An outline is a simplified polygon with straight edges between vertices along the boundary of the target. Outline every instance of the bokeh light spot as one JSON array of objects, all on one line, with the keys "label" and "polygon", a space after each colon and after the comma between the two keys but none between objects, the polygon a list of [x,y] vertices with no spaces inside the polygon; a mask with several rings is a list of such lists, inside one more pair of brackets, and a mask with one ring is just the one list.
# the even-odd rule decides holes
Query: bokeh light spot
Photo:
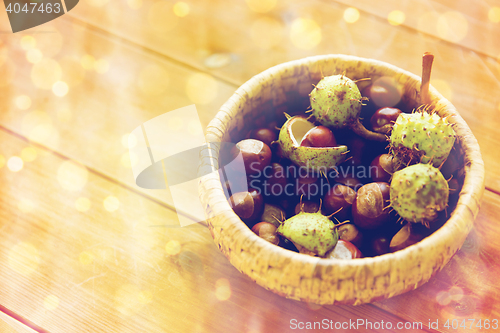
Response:
[{"label": "bokeh light spot", "polygon": [[137,144],[137,139],[135,135],[131,133],[129,134],[124,134],[122,137],[122,143],[123,147],[128,148],[134,148]]},{"label": "bokeh light spot", "polygon": [[26,147],[22,149],[21,153],[21,157],[24,162],[31,162],[35,160],[37,156],[37,150],[33,147]]},{"label": "bokeh light spot", "polygon": [[144,290],[139,292],[138,297],[139,302],[143,304],[147,304],[151,302],[153,299],[153,295],[151,291],[147,290]]},{"label": "bokeh light spot", "polygon": [[110,0],[87,0],[86,3],[87,3],[94,7],[102,7],[106,5]]},{"label": "bokeh light spot", "polygon": [[0,154],[0,168],[4,168],[2,167],[6,164],[6,160],[4,156]]},{"label": "bokeh light spot", "polygon": [[491,22],[495,23],[499,23],[500,21],[500,7],[492,7],[488,12],[488,18]]},{"label": "bokeh light spot", "polygon": [[30,35],[26,35],[22,37],[20,41],[22,49],[27,50],[34,49],[36,46],[36,41],[34,37]]},{"label": "bokeh light spot", "polygon": [[139,74],[139,78],[138,83],[139,88],[144,94],[155,96],[161,94],[167,90],[169,82],[169,78],[168,74],[165,69],[157,65],[152,64],[143,68]]},{"label": "bokeh light spot", "polygon": [[86,185],[88,178],[88,171],[86,167],[76,162],[72,161],[64,161],[59,167],[57,173],[57,178],[59,183],[65,190],[72,191],[79,191]]},{"label": "bokeh light spot", "polygon": [[281,21],[274,18],[266,17],[261,17],[252,23],[250,30],[250,36],[252,40],[259,48],[264,49],[269,49],[275,46],[279,45],[283,38],[284,34],[284,27]]},{"label": "bokeh light spot", "polygon": [[22,159],[20,157],[16,156],[12,156],[12,157],[8,159],[7,164],[8,169],[13,172],[17,172],[21,170],[22,169],[24,164]]},{"label": "bokeh light spot", "polygon": [[29,96],[25,95],[20,95],[15,98],[15,106],[22,110],[27,110],[31,105],[32,104],[31,99]]},{"label": "bokeh light spot", "polygon": [[218,86],[216,81],[211,75],[203,73],[195,73],[190,76],[187,81],[186,88],[186,93],[193,103],[200,104],[207,104],[211,102],[216,98],[218,90]]},{"label": "bokeh light spot", "polygon": [[167,254],[172,256],[175,255],[179,254],[181,250],[181,246],[179,242],[176,240],[170,240],[166,245],[165,247]]},{"label": "bokeh light spot", "polygon": [[266,13],[270,11],[276,6],[277,2],[277,0],[246,0],[246,2],[249,8],[253,11],[259,13]]},{"label": "bokeh light spot", "polygon": [[344,12],[343,16],[344,20],[348,23],[354,23],[359,20],[360,16],[359,10],[353,7],[348,7]]},{"label": "bokeh light spot", "polygon": [[31,49],[26,52],[26,58],[30,63],[34,64],[38,63],[43,59],[43,55],[41,51],[37,49]]},{"label": "bokeh light spot", "polygon": [[173,29],[177,24],[180,18],[174,14],[173,7],[171,4],[165,1],[157,1],[152,4],[149,10],[148,15],[148,22],[151,28],[158,34],[163,34]]},{"label": "bokeh light spot", "polygon": [[315,47],[321,42],[322,38],[322,32],[320,27],[314,20],[306,18],[297,18],[292,22],[290,30],[290,38],[294,46],[298,48],[307,50]]},{"label": "bokeh light spot", "polygon": [[395,26],[403,24],[406,18],[405,13],[400,10],[392,10],[388,15],[388,23]]},{"label": "bokeh light spot", "polygon": [[34,202],[28,199],[27,199],[24,198],[19,201],[17,206],[20,211],[24,213],[28,213],[32,211],[35,207],[35,206]]},{"label": "bokeh light spot", "polygon": [[105,59],[99,59],[94,62],[94,68],[97,73],[102,74],[106,73],[109,69],[110,67],[109,62]]},{"label": "bokeh light spot", "polygon": [[216,282],[215,287],[216,285],[215,295],[218,300],[223,301],[228,300],[232,294],[230,284],[228,280],[224,278],[219,278]]},{"label": "bokeh light spot", "polygon": [[119,199],[114,196],[109,196],[104,199],[103,204],[105,209],[110,212],[113,212],[119,209],[120,205],[120,203]]},{"label": "bokeh light spot", "polygon": [[81,66],[86,70],[90,70],[94,69],[95,59],[92,55],[86,54],[87,55],[83,55],[80,61]]},{"label": "bokeh light spot", "polygon": [[88,198],[84,197],[80,197],[76,199],[75,203],[75,207],[77,211],[84,212],[88,211],[91,207],[91,202]]},{"label": "bokeh light spot", "polygon": [[174,14],[179,17],[184,17],[188,15],[190,11],[190,6],[186,3],[181,1],[176,3],[175,3],[173,7]]},{"label": "bokeh light spot", "polygon": [[437,32],[440,38],[453,42],[458,42],[462,40],[467,35],[468,29],[468,22],[464,15],[459,12],[455,11],[447,12],[440,16],[437,22]]},{"label": "bokeh light spot", "polygon": [[127,152],[123,154],[122,153],[121,162],[122,166],[126,167],[127,168],[131,168],[135,166],[138,162],[138,155],[133,152]]},{"label": "bokeh light spot", "polygon": [[92,253],[85,251],[84,251],[80,253],[79,258],[79,262],[84,266],[92,264],[94,260],[94,256]]},{"label": "bokeh light spot", "polygon": [[61,79],[62,71],[60,66],[55,60],[46,58],[34,64],[31,71],[31,79],[35,85],[37,87],[41,89],[51,89],[54,83]]},{"label": "bokeh light spot", "polygon": [[29,243],[25,242],[20,242],[14,246],[10,249],[8,259],[9,267],[18,273],[24,275],[28,275],[35,271],[39,264],[40,260],[38,251],[35,246]]},{"label": "bokeh light spot", "polygon": [[143,1],[141,0],[127,0],[127,3],[131,9],[136,10],[140,9],[142,7],[143,3]]},{"label": "bokeh light spot", "polygon": [[50,311],[54,310],[58,307],[59,303],[59,299],[57,296],[53,295],[48,295],[44,300],[44,308]]},{"label": "bokeh light spot", "polygon": [[210,55],[205,59],[204,64],[207,67],[212,69],[217,68],[221,68],[227,65],[231,62],[233,56],[229,53],[215,53]]},{"label": "bokeh light spot", "polygon": [[449,101],[451,102],[453,99],[453,90],[447,81],[439,79],[431,79],[431,85]]},{"label": "bokeh light spot", "polygon": [[66,82],[62,81],[58,81],[53,84],[52,89],[53,92],[56,96],[61,97],[65,96],[68,93],[69,89],[69,88]]}]

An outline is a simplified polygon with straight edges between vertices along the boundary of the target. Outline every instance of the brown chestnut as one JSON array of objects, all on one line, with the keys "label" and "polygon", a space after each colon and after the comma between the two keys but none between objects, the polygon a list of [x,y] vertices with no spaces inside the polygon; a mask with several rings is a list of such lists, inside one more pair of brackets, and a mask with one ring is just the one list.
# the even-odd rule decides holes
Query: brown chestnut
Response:
[{"label": "brown chestnut", "polygon": [[392,107],[396,105],[400,102],[402,95],[402,89],[398,84],[393,78],[384,76],[380,78],[375,81],[370,85],[363,89],[362,94],[364,97],[368,97],[371,104],[372,103],[378,107]]},{"label": "brown chestnut", "polygon": [[295,207],[295,214],[298,214],[302,212],[309,213],[315,213],[319,211],[320,207],[318,203],[313,201],[301,201],[303,202],[299,202]]},{"label": "brown chestnut", "polygon": [[357,258],[362,258],[363,256],[360,250],[356,246],[349,242],[344,240],[338,240],[338,241],[334,248],[327,254],[327,258],[333,259],[332,258],[345,260],[349,260]]},{"label": "brown chestnut", "polygon": [[246,139],[237,143],[231,150],[231,155],[233,159],[241,152],[245,169],[246,175],[252,175],[259,174],[264,168],[270,164],[271,159],[272,155],[271,150],[268,145],[263,142],[259,140],[251,139]]},{"label": "brown chestnut", "polygon": [[250,192],[238,192],[233,194],[229,199],[229,203],[235,212],[245,223],[250,224],[255,221],[260,217],[263,210],[264,204],[263,198],[259,191],[255,190],[250,190]]},{"label": "brown chestnut", "polygon": [[260,221],[268,222],[274,224],[277,228],[281,224],[277,221],[282,221],[283,219],[281,218],[286,218],[286,215],[284,210],[277,206],[271,204],[265,203],[264,209],[260,219],[262,220]]},{"label": "brown chestnut", "polygon": [[270,147],[270,146],[272,142],[277,140],[277,134],[274,130],[267,128],[259,128],[251,131],[248,135],[250,139],[254,139],[259,140],[263,142]]},{"label": "brown chestnut", "polygon": [[260,237],[269,242],[273,244],[278,245],[279,241],[279,238],[276,232],[277,231],[277,227],[273,224],[268,222],[260,222],[258,223],[252,227],[252,231]]},{"label": "brown chestnut", "polygon": [[329,128],[320,125],[313,128],[308,131],[303,137],[300,145],[307,147],[336,147],[337,145],[333,132]]},{"label": "brown chestnut", "polygon": [[374,182],[388,182],[391,178],[395,168],[393,161],[393,156],[390,154],[381,154],[376,157],[371,163],[369,168],[369,172],[370,176]]},{"label": "brown chestnut", "polygon": [[352,203],[354,202],[356,196],[356,192],[351,188],[347,186],[339,184],[334,185],[336,186],[331,187],[323,199],[323,210],[326,215],[332,214],[342,208],[343,209],[334,216],[338,219],[342,221],[348,219],[350,215]]},{"label": "brown chestnut", "polygon": [[402,112],[400,109],[391,107],[384,107],[377,110],[370,119],[370,123],[373,131],[380,133],[386,134],[390,133],[394,124],[398,117]]},{"label": "brown chestnut", "polygon": [[362,186],[357,192],[357,196],[353,203],[352,208],[353,221],[356,226],[366,229],[374,229],[382,226],[390,221],[389,209],[388,208],[390,196],[389,184],[384,182],[375,182]]},{"label": "brown chestnut", "polygon": [[412,223],[408,223],[402,227],[399,232],[394,235],[391,240],[390,245],[390,251],[393,252],[401,250],[420,241],[422,238],[422,236],[412,231]]},{"label": "brown chestnut", "polygon": [[362,247],[363,243],[363,234],[357,229],[355,225],[350,223],[346,223],[341,225],[337,228],[339,237],[339,239],[344,240],[350,242],[359,248]]},{"label": "brown chestnut", "polygon": [[370,243],[371,247],[371,251],[372,251],[374,255],[382,255],[390,252],[390,240],[387,236],[383,235],[382,235],[372,239]]}]

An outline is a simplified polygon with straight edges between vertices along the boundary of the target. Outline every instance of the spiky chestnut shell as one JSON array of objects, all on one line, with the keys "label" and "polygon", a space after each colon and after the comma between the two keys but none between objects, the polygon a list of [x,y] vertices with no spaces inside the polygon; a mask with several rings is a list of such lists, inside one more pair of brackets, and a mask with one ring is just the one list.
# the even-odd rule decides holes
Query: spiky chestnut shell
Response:
[{"label": "spiky chestnut shell", "polygon": [[310,95],[310,100],[313,114],[319,122],[326,126],[337,129],[347,127],[358,119],[361,111],[362,103],[362,96],[355,82],[344,75],[333,75],[325,77],[315,86]]},{"label": "spiky chestnut shell", "polygon": [[446,160],[455,142],[456,134],[451,125],[447,120],[442,118],[436,113],[429,113],[424,110],[420,110],[410,114],[403,114],[399,115],[394,125],[390,138],[390,152],[395,157],[395,161],[398,167],[415,163],[428,163],[432,161],[432,164],[437,167]]},{"label": "spiky chestnut shell", "polygon": [[298,245],[308,251],[322,257],[335,246],[338,240],[338,233],[333,222],[328,217],[321,214],[321,212],[309,213],[302,212],[283,222],[277,230],[277,233],[291,241],[297,246]]},{"label": "spiky chestnut shell", "polygon": [[278,140],[283,157],[287,158],[299,166],[307,168],[308,172],[333,169],[337,165],[344,161],[347,150],[347,146],[328,147],[308,147],[300,146],[300,141],[302,137],[310,129],[315,126],[305,118],[301,116],[295,116],[288,119],[282,127],[280,131]]},{"label": "spiky chestnut shell", "polygon": [[394,173],[391,181],[390,190],[390,199],[392,208],[404,219],[411,222],[419,222],[427,226],[437,218],[437,212],[444,210],[448,202],[449,188],[448,184],[439,169],[429,164],[425,164],[419,163],[405,168]]}]

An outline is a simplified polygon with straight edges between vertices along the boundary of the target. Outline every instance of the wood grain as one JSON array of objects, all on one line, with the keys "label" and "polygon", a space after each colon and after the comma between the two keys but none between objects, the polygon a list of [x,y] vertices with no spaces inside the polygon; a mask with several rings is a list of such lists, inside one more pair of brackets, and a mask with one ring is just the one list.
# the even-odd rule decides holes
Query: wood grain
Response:
[{"label": "wood grain", "polygon": [[[187,332],[196,330],[215,332],[243,331],[266,332],[292,332],[290,320],[295,319],[299,322],[327,319],[341,322],[360,319],[396,323],[402,320],[371,305],[356,307],[343,306],[321,307],[285,299],[256,285],[230,265],[215,246],[207,229],[198,224],[183,228],[176,226],[174,212],[89,171],[81,189],[72,191],[66,189],[60,166],[74,163],[48,151],[40,150],[39,156],[32,162],[26,162],[21,170],[15,173],[4,167],[0,170],[2,188],[0,210],[2,237],[0,244],[0,296],[3,305],[50,332],[74,332],[83,330],[93,332]],[[8,159],[28,147],[29,143],[0,130],[0,153]],[[104,200],[111,195],[119,200],[119,208],[114,211],[105,210]],[[91,207],[86,211],[78,211],[75,206],[80,198],[88,198]],[[79,173],[74,171],[72,179],[77,180]]]}]

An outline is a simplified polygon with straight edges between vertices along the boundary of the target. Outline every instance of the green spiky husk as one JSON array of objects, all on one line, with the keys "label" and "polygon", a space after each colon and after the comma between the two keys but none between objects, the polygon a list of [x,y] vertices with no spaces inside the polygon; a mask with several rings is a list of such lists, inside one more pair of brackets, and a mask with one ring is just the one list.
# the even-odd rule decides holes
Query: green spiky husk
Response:
[{"label": "green spiky husk", "polygon": [[427,226],[437,218],[437,212],[444,210],[447,206],[449,193],[449,189],[448,184],[439,169],[429,164],[424,164],[420,163],[405,168],[394,173],[391,181],[390,190],[390,195],[391,205],[398,214],[407,221],[414,222],[419,222]]},{"label": "green spiky husk", "polygon": [[334,247],[338,240],[338,234],[334,224],[330,219],[319,212],[315,213],[308,213],[302,212],[283,222],[277,230],[278,234],[303,247],[319,256],[324,257],[326,253]]},{"label": "green spiky husk", "polygon": [[390,152],[395,157],[395,161],[398,169],[405,165],[410,165],[416,163],[427,163],[431,162],[436,167],[442,164],[448,156],[455,142],[456,134],[449,122],[435,113],[429,113],[423,109],[410,114],[401,114],[397,119],[394,125],[390,138]]},{"label": "green spiky husk", "polygon": [[325,126],[337,129],[347,127],[351,124],[357,121],[362,108],[362,96],[355,82],[344,75],[333,75],[324,78],[315,86],[310,95],[310,101],[313,114],[318,122]]}]

